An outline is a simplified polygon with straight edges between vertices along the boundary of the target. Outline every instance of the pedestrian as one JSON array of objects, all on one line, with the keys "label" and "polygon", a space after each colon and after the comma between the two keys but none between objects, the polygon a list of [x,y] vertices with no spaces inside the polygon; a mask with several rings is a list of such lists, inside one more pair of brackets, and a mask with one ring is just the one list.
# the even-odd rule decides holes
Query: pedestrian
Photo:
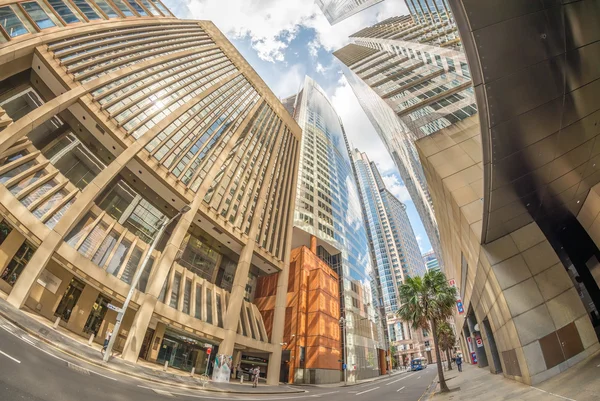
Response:
[{"label": "pedestrian", "polygon": [[462,372],[462,358],[458,353],[455,358],[455,362],[459,372]]},{"label": "pedestrian", "polygon": [[255,389],[258,385],[258,381],[260,373],[260,368],[257,366],[253,368],[253,386]]},{"label": "pedestrian", "polygon": [[101,353],[103,356],[107,348],[113,333],[112,334],[112,330],[108,329],[106,333],[105,339],[103,345],[101,352]]}]

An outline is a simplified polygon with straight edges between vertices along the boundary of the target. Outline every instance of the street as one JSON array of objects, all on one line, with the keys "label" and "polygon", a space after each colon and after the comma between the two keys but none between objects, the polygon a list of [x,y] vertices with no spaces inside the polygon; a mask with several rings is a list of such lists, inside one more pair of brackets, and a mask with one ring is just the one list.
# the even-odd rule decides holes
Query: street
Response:
[{"label": "street", "polygon": [[177,398],[216,400],[228,399],[239,400],[298,400],[320,398],[325,398],[329,401],[347,401],[349,397],[358,400],[398,400],[417,401],[434,378],[436,371],[435,366],[431,365],[423,371],[403,373],[372,382],[346,387],[332,387],[328,388],[307,386],[302,388],[307,393],[268,395],[221,394],[207,391],[189,390],[181,387],[171,386],[136,379],[91,365],[62,353],[48,345],[33,338],[23,331],[5,320],[0,319],[0,400],[51,401],[76,401],[87,400],[110,401],[139,400],[156,401]]}]

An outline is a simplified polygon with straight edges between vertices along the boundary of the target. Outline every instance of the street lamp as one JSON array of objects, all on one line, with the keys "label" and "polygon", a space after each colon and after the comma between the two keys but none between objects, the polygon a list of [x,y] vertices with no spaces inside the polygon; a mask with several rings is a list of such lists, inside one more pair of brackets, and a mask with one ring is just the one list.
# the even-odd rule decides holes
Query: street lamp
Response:
[{"label": "street lamp", "polygon": [[339,321],[341,326],[342,326],[344,342],[344,365],[345,369],[343,369],[344,371],[344,380],[346,386],[347,384],[347,371],[348,367],[347,360],[348,362],[347,354],[347,350],[348,346],[347,341],[346,319],[342,316]]},{"label": "street lamp", "polygon": [[121,309],[117,314],[116,323],[111,337],[103,358],[103,362],[108,362],[115,342],[118,335],[122,320],[135,290],[148,261],[153,251],[162,237],[167,226],[181,215],[188,212],[192,208],[188,205],[185,205],[175,216],[168,220],[164,220],[141,265],[134,277],[128,294]]}]

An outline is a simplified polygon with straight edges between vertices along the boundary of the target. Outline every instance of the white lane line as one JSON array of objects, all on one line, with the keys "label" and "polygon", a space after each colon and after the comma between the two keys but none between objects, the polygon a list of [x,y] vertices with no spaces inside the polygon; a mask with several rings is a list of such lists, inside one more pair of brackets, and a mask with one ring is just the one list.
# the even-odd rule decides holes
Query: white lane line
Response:
[{"label": "white lane line", "polygon": [[[216,394],[219,394],[214,392],[210,395],[203,395],[184,393],[179,392],[169,391],[172,395],[179,396],[194,398],[207,399],[225,399],[230,400],[234,394],[223,393],[222,397]],[[273,398],[236,398],[245,401],[265,401],[265,399],[270,400],[283,400],[303,398],[319,396],[322,394],[318,394],[314,396],[309,396],[305,394],[300,396],[281,397]],[[141,385],[138,385],[139,388],[144,388],[153,391],[156,389],[154,388]],[[190,389],[190,391],[201,391],[203,390]],[[164,387],[168,387],[177,388],[173,386],[169,386],[165,385]],[[267,396],[270,394],[263,394],[263,396]],[[271,394],[275,396],[280,394]]]},{"label": "white lane line", "polygon": [[572,401],[576,401],[576,400],[569,398],[553,393],[543,390],[539,388],[535,387],[532,386],[532,388],[541,392],[557,397],[565,400]]},{"label": "white lane line", "polygon": [[333,392],[322,393],[313,395],[310,397],[320,397],[326,395],[332,394],[339,393],[339,391],[331,391]]},{"label": "white lane line", "polygon": [[22,362],[17,359],[7,354],[0,350],[0,354],[3,355],[8,358],[19,364],[22,364],[20,363]]},{"label": "white lane line", "polygon": [[99,376],[115,381],[119,381],[116,378],[110,377],[97,372],[92,370],[88,370],[92,373]]},{"label": "white lane line", "polygon": [[418,375],[417,380],[421,378],[423,376],[419,376]]},{"label": "white lane line", "polygon": [[405,379],[412,376],[416,374],[417,373],[413,373],[399,379],[386,384],[386,385],[390,385]]},{"label": "white lane line", "polygon": [[1,327],[6,330],[11,332],[14,330],[11,327],[3,324],[4,325],[0,325],[0,327]]},{"label": "white lane line", "polygon": [[376,390],[377,389],[381,387],[376,387],[368,390],[366,390],[364,391],[356,394],[356,396],[372,391]]},{"label": "white lane line", "polygon": [[403,387],[397,390],[396,392],[398,392],[402,391],[405,387],[404,385]]},{"label": "white lane line", "polygon": [[27,343],[33,346],[34,344],[35,346],[35,343],[29,339],[24,337],[21,337],[22,340]]},{"label": "white lane line", "polygon": [[43,352],[52,357],[67,363],[69,362],[64,359],[59,357],[41,348],[29,341],[25,341],[25,339],[16,334],[11,331],[7,330],[4,326],[0,326],[0,328],[1,328],[5,329],[8,333],[21,340],[28,343],[35,348],[42,352]]}]

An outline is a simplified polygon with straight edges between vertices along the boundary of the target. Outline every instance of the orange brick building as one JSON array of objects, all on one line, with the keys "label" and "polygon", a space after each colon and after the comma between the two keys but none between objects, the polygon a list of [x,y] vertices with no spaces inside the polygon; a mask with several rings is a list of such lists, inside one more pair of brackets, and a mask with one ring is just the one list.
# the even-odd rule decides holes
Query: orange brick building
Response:
[{"label": "orange brick building", "polygon": [[[284,334],[283,341],[282,369],[281,380],[290,382],[319,384],[339,382],[342,378],[342,364],[343,356],[340,325],[339,277],[331,268],[316,255],[316,241],[312,241],[312,250],[304,246],[293,249],[291,255]],[[277,275],[260,277],[257,287],[255,302],[264,318],[266,327],[271,328],[276,293]]]}]

